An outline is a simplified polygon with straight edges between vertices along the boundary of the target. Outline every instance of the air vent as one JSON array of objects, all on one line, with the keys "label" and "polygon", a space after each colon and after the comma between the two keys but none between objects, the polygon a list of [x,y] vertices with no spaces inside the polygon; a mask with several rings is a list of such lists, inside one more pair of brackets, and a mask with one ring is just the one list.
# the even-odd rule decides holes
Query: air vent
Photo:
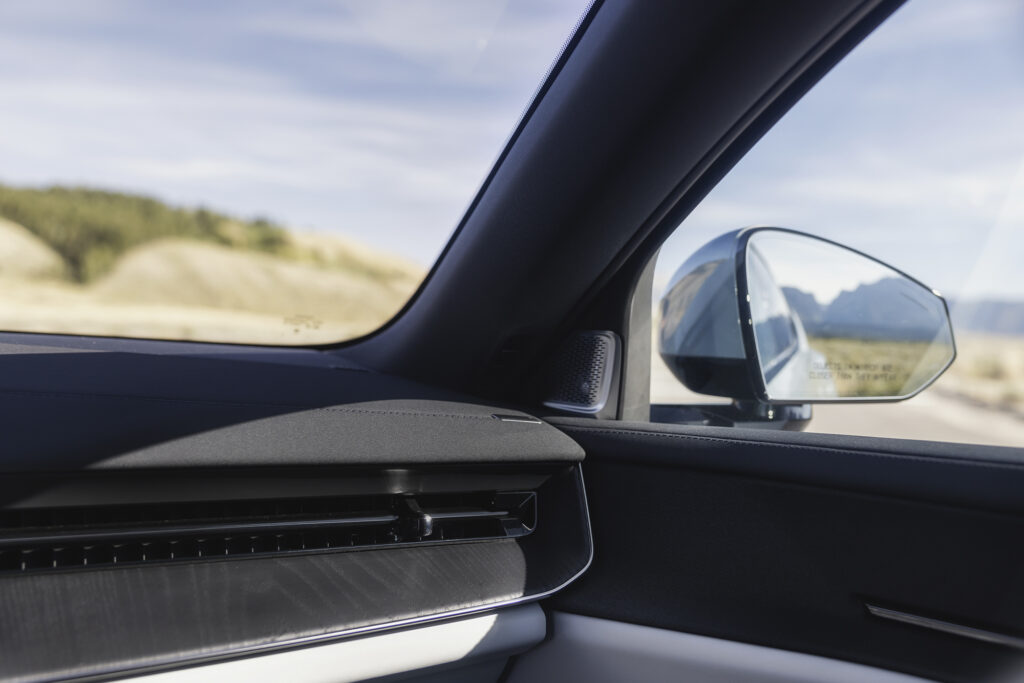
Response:
[{"label": "air vent", "polygon": [[401,495],[98,506],[39,509],[11,509],[0,511],[0,571],[14,572],[127,565],[156,562],[195,561],[231,557],[334,551],[414,543],[439,543],[517,537],[531,533],[536,523],[536,500],[533,492],[487,492],[458,494]]}]

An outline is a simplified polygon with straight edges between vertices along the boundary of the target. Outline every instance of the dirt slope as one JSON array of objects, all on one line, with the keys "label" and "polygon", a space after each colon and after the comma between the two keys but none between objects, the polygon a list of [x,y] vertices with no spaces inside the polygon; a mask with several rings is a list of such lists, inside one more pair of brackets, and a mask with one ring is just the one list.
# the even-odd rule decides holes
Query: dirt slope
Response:
[{"label": "dirt slope", "polygon": [[58,278],[63,274],[64,266],[59,255],[44,242],[20,225],[0,217],[0,276],[34,279],[39,278]]}]

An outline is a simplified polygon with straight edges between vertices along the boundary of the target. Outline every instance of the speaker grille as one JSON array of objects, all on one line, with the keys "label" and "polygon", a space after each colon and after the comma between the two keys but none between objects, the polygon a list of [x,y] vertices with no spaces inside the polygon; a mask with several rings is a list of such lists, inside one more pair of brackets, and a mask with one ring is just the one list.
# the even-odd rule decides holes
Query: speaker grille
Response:
[{"label": "speaker grille", "polygon": [[612,376],[617,356],[617,336],[606,331],[589,331],[576,333],[565,342],[557,354],[551,383],[544,406],[575,412],[595,413],[601,410],[607,401],[611,385]]}]

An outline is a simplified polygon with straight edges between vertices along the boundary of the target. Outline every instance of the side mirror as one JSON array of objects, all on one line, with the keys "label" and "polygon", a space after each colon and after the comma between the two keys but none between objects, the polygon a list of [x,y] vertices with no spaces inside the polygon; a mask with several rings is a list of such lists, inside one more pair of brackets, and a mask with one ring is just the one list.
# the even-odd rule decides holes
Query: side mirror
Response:
[{"label": "side mirror", "polygon": [[768,404],[779,404],[902,400],[916,395],[939,377],[955,359],[955,345],[946,302],[938,293],[884,263],[836,243],[794,231],[777,228],[752,228],[727,233],[704,246],[677,271],[661,300],[659,339],[661,357],[680,381],[693,391]]}]

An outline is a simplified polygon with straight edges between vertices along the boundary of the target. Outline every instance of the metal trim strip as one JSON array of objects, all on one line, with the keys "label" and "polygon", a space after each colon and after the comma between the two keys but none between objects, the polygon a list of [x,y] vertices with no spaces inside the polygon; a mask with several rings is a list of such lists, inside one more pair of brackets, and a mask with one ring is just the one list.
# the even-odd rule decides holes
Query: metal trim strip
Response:
[{"label": "metal trim strip", "polygon": [[1024,651],[1024,639],[1009,635],[968,626],[951,622],[869,604],[865,604],[868,612],[874,616],[885,619],[975,640],[996,644]]}]

